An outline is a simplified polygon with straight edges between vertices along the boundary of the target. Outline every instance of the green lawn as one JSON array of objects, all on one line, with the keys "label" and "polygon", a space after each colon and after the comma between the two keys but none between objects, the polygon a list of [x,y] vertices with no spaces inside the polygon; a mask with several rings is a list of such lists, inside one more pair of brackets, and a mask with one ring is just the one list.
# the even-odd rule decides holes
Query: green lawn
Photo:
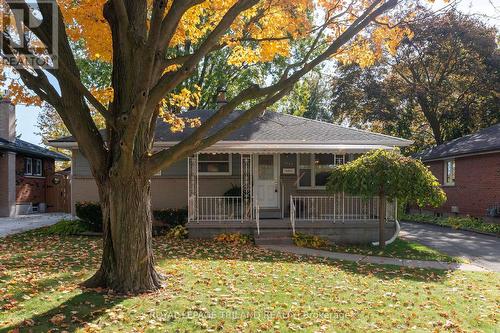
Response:
[{"label": "green lawn", "polygon": [[154,242],[159,270],[167,276],[164,289],[152,294],[124,297],[97,290],[82,290],[76,285],[87,278],[98,267],[100,252],[99,242],[96,238],[44,236],[31,233],[0,240],[0,332],[16,331],[37,332],[57,331],[80,332],[158,332],[252,332],[267,331],[271,332],[394,331],[493,331],[499,327],[498,308],[500,304],[500,275],[492,273],[450,272],[342,263],[329,260],[274,253],[253,246],[231,247],[212,241],[170,241],[164,238],[156,238]]},{"label": "green lawn", "polygon": [[356,245],[346,246],[337,245],[329,246],[327,249],[334,252],[341,252],[365,255],[379,256],[404,259],[427,260],[433,261],[456,262],[465,262],[465,259],[461,258],[453,257],[421,244],[414,242],[412,242],[398,238],[392,243],[381,249],[377,246],[369,245]]}]

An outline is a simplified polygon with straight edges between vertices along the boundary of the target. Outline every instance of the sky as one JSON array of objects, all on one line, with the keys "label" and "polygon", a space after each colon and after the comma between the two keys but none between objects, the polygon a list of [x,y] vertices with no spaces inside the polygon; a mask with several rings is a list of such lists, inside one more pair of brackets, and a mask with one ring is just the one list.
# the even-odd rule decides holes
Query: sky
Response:
[{"label": "sky", "polygon": [[[500,0],[462,0],[458,7],[463,13],[478,15],[485,21],[492,25],[496,25],[500,29]],[[38,130],[36,126],[38,114],[42,109],[35,107],[28,107],[21,105],[16,106],[17,124],[17,135],[21,134],[21,139],[36,144],[41,144],[41,137],[37,134]],[[436,9],[441,8],[447,4],[441,0],[437,0],[433,6]]]}]

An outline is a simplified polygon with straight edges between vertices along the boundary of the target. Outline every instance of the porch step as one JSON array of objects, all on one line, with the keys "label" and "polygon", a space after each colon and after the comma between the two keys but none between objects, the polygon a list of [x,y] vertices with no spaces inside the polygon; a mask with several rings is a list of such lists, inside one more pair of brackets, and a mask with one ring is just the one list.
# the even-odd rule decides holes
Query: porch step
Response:
[{"label": "porch step", "polygon": [[260,235],[257,234],[257,230],[254,230],[254,237],[256,245],[293,245],[292,234],[291,230],[283,228],[281,229],[260,229]]},{"label": "porch step", "polygon": [[263,219],[280,219],[282,214],[280,209],[266,209],[262,208],[261,210],[260,208],[260,218]]}]

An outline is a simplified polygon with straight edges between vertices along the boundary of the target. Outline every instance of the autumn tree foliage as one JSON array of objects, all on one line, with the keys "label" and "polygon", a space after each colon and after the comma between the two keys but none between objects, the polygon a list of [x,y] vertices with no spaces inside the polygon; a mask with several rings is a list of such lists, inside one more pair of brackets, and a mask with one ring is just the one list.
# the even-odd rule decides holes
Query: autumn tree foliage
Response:
[{"label": "autumn tree foliage", "polygon": [[379,243],[381,247],[385,246],[384,229],[386,217],[386,201],[398,199],[402,202],[416,203],[419,207],[428,206],[441,206],[446,200],[446,196],[437,179],[421,161],[403,156],[397,151],[374,150],[349,163],[335,168],[329,177],[326,189],[331,192],[343,192],[368,198],[378,196],[379,200]]},{"label": "autumn tree foliage", "polygon": [[[211,145],[256,116],[284,96],[298,80],[324,61],[333,58],[368,62],[375,59],[385,50],[391,51],[408,32],[397,24],[415,9],[416,1],[388,0],[227,0],[221,1],[185,0],[80,0],[40,1],[35,7],[20,1],[0,0],[0,6],[5,17],[12,10],[22,11],[23,15],[10,19],[12,24],[2,26],[2,59],[46,56],[40,46],[50,47],[56,45],[58,50],[57,63],[50,59],[46,68],[19,66],[2,69],[8,73],[11,98],[30,103],[48,103],[55,109],[69,131],[76,138],[80,150],[88,160],[98,188],[104,220],[102,267],[85,285],[107,287],[122,292],[137,292],[158,289],[162,280],[155,269],[151,243],[151,204],[150,177],[175,162]],[[198,119],[182,120],[177,113],[199,104],[202,87],[189,80],[199,71],[207,56],[221,50],[227,51],[227,63],[233,65],[264,63],[279,59],[283,62],[279,73],[273,73],[270,80],[252,83],[233,92],[225,105],[214,111],[213,116],[201,124]],[[154,131],[158,120],[169,122],[173,131],[179,131],[188,126],[197,128],[188,138],[167,149],[153,150]],[[109,64],[111,75],[108,87],[82,76],[80,57]],[[248,107],[234,122],[211,134],[209,130],[223,118],[243,104]],[[106,131],[100,131],[92,115],[92,109],[104,119]],[[26,33],[16,36],[16,23],[23,23],[30,29]],[[57,28],[57,38],[51,38],[49,33],[54,24]],[[305,48],[306,52],[295,52],[294,45]],[[53,15],[54,4],[58,15]],[[32,20],[40,23],[31,26]]]},{"label": "autumn tree foliage", "polygon": [[333,93],[331,104],[331,117],[338,121],[347,121],[356,126],[364,126],[368,124],[378,131],[411,139],[416,142],[415,148],[421,149],[429,145],[442,143],[500,122],[500,54],[497,43],[498,31],[493,27],[489,27],[475,17],[452,10],[435,16],[427,11],[419,13],[424,18],[408,23],[414,37],[402,40],[394,54],[389,53],[370,66],[351,64],[341,67],[335,79],[332,83]]}]

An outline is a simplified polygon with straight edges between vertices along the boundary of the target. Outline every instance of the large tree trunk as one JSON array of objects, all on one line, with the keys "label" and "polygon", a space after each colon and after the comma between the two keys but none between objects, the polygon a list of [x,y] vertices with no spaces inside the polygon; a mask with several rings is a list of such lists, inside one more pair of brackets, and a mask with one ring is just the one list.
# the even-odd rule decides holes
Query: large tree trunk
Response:
[{"label": "large tree trunk", "polygon": [[379,197],[379,245],[381,248],[385,247],[385,230],[386,210],[386,198],[384,194],[380,194]]},{"label": "large tree trunk", "polygon": [[100,194],[103,214],[103,254],[101,266],[94,276],[83,284],[87,287],[99,287],[108,288],[121,293],[136,293],[156,290],[161,286],[160,275],[155,271],[152,247],[152,227],[150,181],[136,174],[128,176],[115,176],[107,182],[98,186]]},{"label": "large tree trunk", "polygon": [[427,97],[421,94],[417,94],[417,99],[425,118],[428,122],[433,134],[436,144],[439,145],[443,143],[443,140],[441,126],[438,118],[437,111],[437,107],[431,107],[430,103],[427,98]]}]

